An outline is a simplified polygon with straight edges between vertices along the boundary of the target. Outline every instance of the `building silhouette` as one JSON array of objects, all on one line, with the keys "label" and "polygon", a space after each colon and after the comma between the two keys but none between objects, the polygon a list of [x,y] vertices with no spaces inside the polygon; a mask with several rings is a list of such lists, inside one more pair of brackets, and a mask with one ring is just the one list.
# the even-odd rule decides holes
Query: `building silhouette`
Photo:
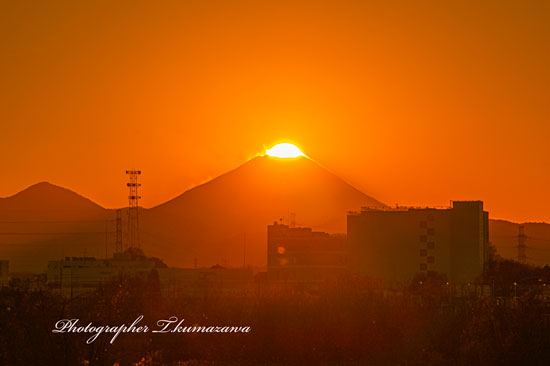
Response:
[{"label": "building silhouette", "polygon": [[158,262],[144,256],[137,256],[127,252],[115,253],[113,257],[108,259],[100,259],[93,257],[67,257],[61,260],[48,262],[47,271],[47,287],[53,290],[61,292],[63,295],[72,297],[94,290],[100,285],[110,283],[113,279],[121,277],[141,277],[146,278],[150,272],[158,266]]},{"label": "building silhouette", "polygon": [[488,213],[483,210],[483,201],[453,201],[452,207],[443,209],[433,208],[415,208],[399,207],[387,209],[362,208],[361,212],[349,213],[347,220],[347,238],[350,269],[356,273],[377,278],[408,281],[420,273],[428,274],[437,273],[446,275],[448,279],[457,283],[466,283],[474,280],[482,273],[487,253],[489,239],[488,228]]},{"label": "building silhouette", "polygon": [[159,280],[161,293],[165,296],[170,297],[178,297],[183,296],[191,298],[205,296],[209,294],[222,294],[241,293],[253,290],[254,278],[254,271],[249,268],[226,268],[219,265],[215,265],[207,268],[161,268],[157,269]]},{"label": "building silhouette", "polygon": [[346,254],[345,235],[332,235],[322,232],[316,232],[304,227],[297,228],[275,222],[268,226],[267,271],[267,281],[291,284],[311,284],[335,281],[346,272]]},{"label": "building silhouette", "polygon": [[92,292],[102,285],[112,285],[113,281],[120,279],[138,278],[147,279],[154,272],[158,279],[161,293],[167,296],[187,296],[191,297],[202,296],[209,293],[225,293],[249,290],[254,282],[254,275],[253,270],[246,268],[225,268],[218,265],[205,268],[169,268],[157,259],[125,252],[114,254],[112,258],[102,259],[91,257],[67,257],[63,260],[49,261],[46,276],[46,286],[53,291],[58,292],[67,297],[73,297]]}]

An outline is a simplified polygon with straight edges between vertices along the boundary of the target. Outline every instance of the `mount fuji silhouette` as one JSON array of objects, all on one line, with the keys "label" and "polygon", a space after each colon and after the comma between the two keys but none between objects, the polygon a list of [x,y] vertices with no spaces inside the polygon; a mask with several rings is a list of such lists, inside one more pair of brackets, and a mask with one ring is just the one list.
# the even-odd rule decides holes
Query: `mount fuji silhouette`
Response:
[{"label": "mount fuji silhouette", "polygon": [[[362,206],[385,207],[382,203],[364,194],[307,157],[284,159],[258,155],[236,169],[194,188],[167,202],[143,212],[141,224],[143,231],[142,239],[146,241],[147,252],[165,259],[168,264],[192,265],[195,257],[200,265],[216,263],[235,266],[245,263],[259,265],[266,264],[266,245],[267,225],[282,218],[287,223],[291,212],[295,215],[298,224],[333,233],[346,231],[346,213],[350,210],[357,210]],[[164,240],[150,241],[149,232],[157,232]]]}]

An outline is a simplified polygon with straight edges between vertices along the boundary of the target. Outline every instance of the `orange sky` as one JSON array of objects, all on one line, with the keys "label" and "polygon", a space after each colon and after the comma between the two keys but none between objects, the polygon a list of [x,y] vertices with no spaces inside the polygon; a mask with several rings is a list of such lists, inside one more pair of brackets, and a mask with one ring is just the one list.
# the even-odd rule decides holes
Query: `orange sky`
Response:
[{"label": "orange sky", "polygon": [[368,194],[388,204],[445,205],[452,199],[484,199],[492,217],[516,220],[550,221],[550,50],[550,3],[546,1],[454,1],[393,2],[389,1],[196,1],[169,2],[113,1],[76,2],[72,1],[31,2],[5,1],[0,4],[1,49],[0,148],[0,196],[8,196],[37,181],[48,181],[74,190],[109,208],[126,205],[125,168],[138,167],[143,170],[143,206],[151,207],[232,168],[277,141],[290,140],[299,143],[304,152]]}]

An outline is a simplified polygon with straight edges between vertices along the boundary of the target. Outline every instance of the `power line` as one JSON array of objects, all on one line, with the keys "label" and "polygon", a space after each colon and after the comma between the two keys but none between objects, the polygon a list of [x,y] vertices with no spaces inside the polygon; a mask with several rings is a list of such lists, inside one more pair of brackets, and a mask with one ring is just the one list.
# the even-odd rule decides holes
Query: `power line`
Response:
[{"label": "power line", "polygon": [[[0,232],[0,235],[10,236],[13,235],[80,235],[99,234],[103,234],[106,232],[104,231],[93,231],[91,232],[32,232],[28,233],[24,232]],[[113,232],[108,232],[111,233]]]},{"label": "power line", "polygon": [[0,224],[23,224],[30,223],[28,224],[34,223],[55,224],[64,223],[62,224],[73,223],[103,223],[106,221],[110,222],[115,221],[112,219],[109,219],[105,220],[38,220],[4,221],[0,221]]},{"label": "power line", "polygon": [[541,241],[550,242],[550,239],[537,238],[531,237],[529,235],[528,239],[530,240]]}]

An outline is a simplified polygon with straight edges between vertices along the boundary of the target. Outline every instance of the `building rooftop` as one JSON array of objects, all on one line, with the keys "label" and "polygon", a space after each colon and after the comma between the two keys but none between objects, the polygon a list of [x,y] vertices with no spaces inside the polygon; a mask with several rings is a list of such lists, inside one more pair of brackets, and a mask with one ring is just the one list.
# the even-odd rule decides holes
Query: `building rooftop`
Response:
[{"label": "building rooftop", "polygon": [[477,200],[473,200],[471,201],[450,201],[450,206],[403,206],[397,205],[393,206],[381,207],[363,206],[360,211],[348,211],[348,215],[359,215],[364,212],[370,212],[374,211],[379,212],[404,212],[408,211],[431,210],[449,210],[453,208],[455,204],[463,205],[466,204],[483,204],[483,201]]}]

